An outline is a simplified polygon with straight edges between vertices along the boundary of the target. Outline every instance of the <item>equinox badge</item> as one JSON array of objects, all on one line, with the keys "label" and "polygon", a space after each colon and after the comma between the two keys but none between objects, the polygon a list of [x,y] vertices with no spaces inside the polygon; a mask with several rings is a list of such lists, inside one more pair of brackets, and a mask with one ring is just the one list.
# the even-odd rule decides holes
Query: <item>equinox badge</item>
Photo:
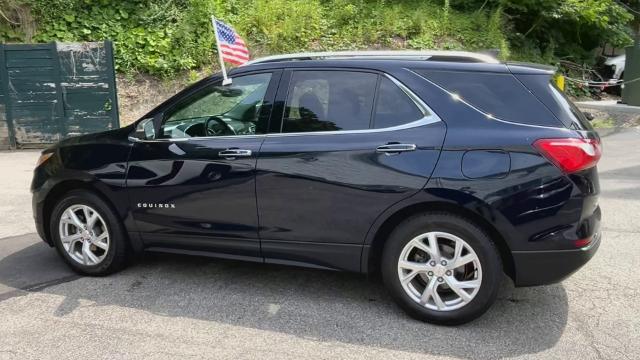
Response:
[{"label": "equinox badge", "polygon": [[175,204],[171,203],[137,203],[137,207],[140,208],[175,208]]}]

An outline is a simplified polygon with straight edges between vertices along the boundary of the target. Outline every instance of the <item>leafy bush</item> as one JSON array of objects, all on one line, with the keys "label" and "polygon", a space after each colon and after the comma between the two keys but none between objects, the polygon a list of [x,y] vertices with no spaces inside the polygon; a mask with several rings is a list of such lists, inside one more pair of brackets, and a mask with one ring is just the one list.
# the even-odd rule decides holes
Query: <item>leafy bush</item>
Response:
[{"label": "leafy bush", "polygon": [[168,77],[182,71],[216,64],[215,45],[209,17],[213,14],[233,25],[245,38],[253,55],[310,50],[399,48],[422,49],[501,49],[502,57],[550,63],[557,57],[569,57],[575,60],[593,57],[590,51],[604,42],[619,46],[629,43],[629,13],[611,0],[321,0],[7,0],[0,0],[0,8],[5,16],[0,18],[0,38],[3,42],[96,41],[108,39],[114,41],[117,70],[124,73],[142,72]]},{"label": "leafy bush", "polygon": [[205,62],[211,54],[212,35],[208,26],[208,18],[205,16],[197,21],[192,20],[197,13],[204,14],[198,1],[182,0],[164,2],[149,0],[130,0],[126,1],[112,0],[55,0],[50,3],[32,0],[32,10],[39,18],[39,30],[33,40],[38,42],[61,41],[94,41],[106,39],[114,40],[115,46],[116,68],[122,71],[142,71],[162,75],[169,75],[177,71],[194,68]]},{"label": "leafy bush", "polygon": [[620,5],[618,0],[453,0],[452,6],[461,10],[470,11],[481,9],[502,9],[503,15],[510,20],[508,27],[504,29],[517,60],[522,60],[552,62],[552,58],[569,59],[576,62],[593,63],[595,59],[593,50],[606,43],[616,47],[623,47],[631,44],[631,31],[629,24],[633,18],[632,14]]}]

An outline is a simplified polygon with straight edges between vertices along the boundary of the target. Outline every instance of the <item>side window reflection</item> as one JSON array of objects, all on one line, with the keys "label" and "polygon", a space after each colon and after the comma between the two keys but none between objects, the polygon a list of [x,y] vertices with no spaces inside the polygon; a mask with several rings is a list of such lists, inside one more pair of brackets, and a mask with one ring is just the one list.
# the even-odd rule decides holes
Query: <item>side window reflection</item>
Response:
[{"label": "side window reflection", "polygon": [[282,132],[308,132],[369,129],[370,125],[373,102],[378,75],[370,73],[345,71],[297,71],[292,74],[282,127]]}]

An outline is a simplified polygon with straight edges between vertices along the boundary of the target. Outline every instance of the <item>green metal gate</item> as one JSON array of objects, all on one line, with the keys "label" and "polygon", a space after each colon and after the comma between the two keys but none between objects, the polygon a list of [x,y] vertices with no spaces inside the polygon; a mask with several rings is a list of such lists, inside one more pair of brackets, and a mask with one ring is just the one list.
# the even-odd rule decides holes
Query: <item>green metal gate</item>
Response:
[{"label": "green metal gate", "polygon": [[0,44],[0,149],[36,147],[55,142],[66,137],[111,129],[119,126],[112,43],[108,41],[96,43],[5,44]]}]

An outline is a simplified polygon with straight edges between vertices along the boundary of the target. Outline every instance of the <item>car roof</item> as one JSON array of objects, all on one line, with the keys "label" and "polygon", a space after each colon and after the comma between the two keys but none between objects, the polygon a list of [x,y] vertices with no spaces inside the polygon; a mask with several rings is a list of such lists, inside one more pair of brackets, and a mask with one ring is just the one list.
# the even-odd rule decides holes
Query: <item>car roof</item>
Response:
[{"label": "car roof", "polygon": [[296,60],[341,59],[359,59],[402,60],[411,60],[426,61],[430,60],[441,61],[475,62],[492,63],[500,63],[495,57],[487,54],[462,51],[450,51],[428,50],[424,51],[408,50],[398,50],[396,51],[345,51],[323,52],[311,52],[275,55],[260,58],[250,61],[245,65],[292,60]]},{"label": "car roof", "polygon": [[344,68],[354,68],[378,70],[386,70],[393,68],[428,69],[450,71],[470,71],[503,73],[552,74],[555,68],[538,64],[512,63],[503,63],[488,54],[457,51],[358,51],[342,52],[317,52],[275,55],[253,60],[231,71],[230,75],[235,73],[256,70],[282,68],[331,68],[335,67]]}]

